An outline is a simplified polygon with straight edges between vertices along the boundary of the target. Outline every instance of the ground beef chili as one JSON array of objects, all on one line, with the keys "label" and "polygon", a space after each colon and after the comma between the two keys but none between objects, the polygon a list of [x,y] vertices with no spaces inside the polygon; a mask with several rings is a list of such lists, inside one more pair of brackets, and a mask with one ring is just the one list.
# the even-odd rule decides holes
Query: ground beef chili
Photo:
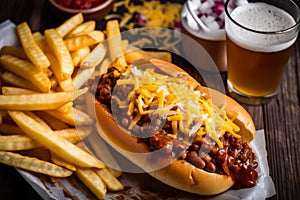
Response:
[{"label": "ground beef chili", "polygon": [[[224,147],[221,149],[211,139],[204,137],[206,136],[193,138],[193,141],[189,141],[184,134],[178,134],[176,140],[166,134],[171,131],[171,124],[167,121],[158,116],[143,115],[131,131],[132,134],[138,138],[138,142],[142,142],[146,144],[154,151],[163,148],[164,152],[161,156],[167,156],[180,159],[185,160],[195,166],[208,172],[231,176],[235,180],[234,189],[253,187],[256,183],[258,176],[257,172],[255,170],[258,164],[256,160],[256,156],[248,144],[240,139],[234,137],[227,131],[220,139]],[[98,84],[91,89],[95,94],[97,100],[111,109],[112,95],[112,89],[115,87],[121,87],[116,94],[121,101],[126,98],[129,91],[133,89],[127,86],[116,86],[116,82],[120,77],[120,73],[114,68],[110,68],[106,74],[101,76]],[[119,112],[115,116],[118,123],[126,129],[136,114],[135,112],[132,117],[127,115],[127,110],[118,108],[115,112]]]}]

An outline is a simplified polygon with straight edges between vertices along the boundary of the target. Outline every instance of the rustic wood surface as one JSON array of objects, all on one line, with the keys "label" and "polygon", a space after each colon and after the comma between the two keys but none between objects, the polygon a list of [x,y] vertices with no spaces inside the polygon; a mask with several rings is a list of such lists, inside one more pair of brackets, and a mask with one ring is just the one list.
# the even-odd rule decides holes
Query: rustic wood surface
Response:
[{"label": "rustic wood surface", "polygon": [[[257,129],[265,129],[270,174],[274,181],[277,193],[272,199],[299,199],[300,179],[300,150],[299,146],[300,142],[300,111],[299,107],[300,103],[300,42],[298,38],[296,43],[284,75],[277,98],[265,105],[259,106],[244,106],[253,117]],[[33,31],[42,31],[47,28],[59,25],[62,21],[55,16],[49,8],[49,3],[45,0],[0,0],[0,22],[8,19],[17,24],[24,21],[28,22]],[[15,169],[1,164],[0,167],[0,199],[40,199],[39,195],[34,191],[31,187],[18,173]],[[97,23],[98,28],[101,22]],[[296,1],[299,5],[300,0]]]}]

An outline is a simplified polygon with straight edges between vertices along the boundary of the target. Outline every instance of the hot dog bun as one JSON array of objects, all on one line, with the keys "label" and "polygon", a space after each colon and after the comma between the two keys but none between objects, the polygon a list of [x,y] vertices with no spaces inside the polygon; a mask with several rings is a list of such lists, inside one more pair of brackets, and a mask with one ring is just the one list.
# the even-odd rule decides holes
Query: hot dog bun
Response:
[{"label": "hot dog bun", "polygon": [[[118,125],[107,107],[95,100],[92,94],[88,94],[87,99],[88,111],[91,115],[96,114],[99,126],[98,126],[100,134],[104,139],[120,153],[138,166],[146,171],[155,178],[166,184],[181,190],[202,195],[212,195],[221,193],[233,186],[234,181],[230,176],[211,173],[198,168],[184,160],[173,160],[168,166],[152,171],[146,170],[157,163],[149,163],[149,161],[137,156],[136,153],[145,153],[150,152],[149,147],[143,143],[138,143],[136,138],[127,133],[127,130]],[[240,128],[240,132],[239,133],[245,141],[249,142],[255,137],[255,129],[253,121],[247,111],[235,101],[229,97],[215,90],[203,87],[195,80],[180,68],[173,64],[168,62],[156,59],[150,59],[146,62],[150,62],[158,67],[167,74],[174,77],[183,77],[195,85],[195,90],[199,90],[212,97],[213,97],[215,105],[221,105],[225,103],[226,110],[230,112],[237,112],[238,116],[234,122],[238,124]]]}]

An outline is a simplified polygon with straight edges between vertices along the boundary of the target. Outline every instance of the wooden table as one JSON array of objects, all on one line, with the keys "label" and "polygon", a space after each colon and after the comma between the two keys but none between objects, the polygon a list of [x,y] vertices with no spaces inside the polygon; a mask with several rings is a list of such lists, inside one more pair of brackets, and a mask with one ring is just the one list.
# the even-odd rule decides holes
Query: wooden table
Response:
[{"label": "wooden table", "polygon": [[[270,174],[274,181],[277,193],[272,199],[299,199],[300,179],[300,150],[299,146],[300,142],[300,111],[299,107],[300,103],[300,42],[298,39],[295,46],[283,77],[277,98],[265,105],[259,106],[250,106],[244,105],[253,118],[257,129],[264,129],[265,131],[268,159],[270,170]],[[45,0],[0,0],[0,22],[8,19],[17,24],[24,21],[28,22],[33,31],[42,31],[47,28],[59,25],[62,21],[55,16],[49,8],[49,3]],[[31,187],[18,173],[15,169],[1,164],[0,167],[0,199],[38,199],[40,198]],[[97,22],[97,27],[101,27],[101,22]],[[300,1],[296,0],[299,5]]]}]

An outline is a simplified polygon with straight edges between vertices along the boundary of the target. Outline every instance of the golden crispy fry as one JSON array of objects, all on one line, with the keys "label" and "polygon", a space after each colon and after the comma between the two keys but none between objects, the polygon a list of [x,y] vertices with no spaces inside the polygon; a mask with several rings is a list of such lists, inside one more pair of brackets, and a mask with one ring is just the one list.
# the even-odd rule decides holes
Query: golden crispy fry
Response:
[{"label": "golden crispy fry", "polygon": [[58,87],[57,91],[61,91],[64,92],[62,91],[69,92],[74,91],[74,86],[73,81],[71,77],[68,78],[68,79],[61,81],[58,82],[59,86],[59,89]]},{"label": "golden crispy fry", "polygon": [[103,32],[101,31],[96,30],[83,35],[76,36],[69,39],[66,39],[64,42],[69,51],[74,51],[82,48],[85,47],[102,42],[102,40],[103,42],[105,37]]},{"label": "golden crispy fry", "polygon": [[73,80],[74,88],[77,89],[81,88],[92,76],[95,70],[95,66],[94,68],[90,68],[84,69],[79,70],[77,74],[73,77]]},{"label": "golden crispy fry", "polygon": [[109,50],[111,58],[113,61],[117,59],[116,66],[120,71],[124,71],[124,70],[127,65],[124,55],[124,51],[125,52],[123,47],[119,24],[117,20],[110,20],[112,21],[108,21],[106,27],[108,42]]},{"label": "golden crispy fry", "polygon": [[24,133],[19,127],[14,125],[2,123],[1,125],[0,123],[0,132],[1,134],[10,135],[23,135]]},{"label": "golden crispy fry", "polygon": [[125,55],[126,61],[130,64],[140,59],[147,58],[156,58],[170,62],[172,62],[172,57],[171,53],[162,51],[163,52],[153,51],[145,51],[138,49],[132,49],[134,50],[127,51]]},{"label": "golden crispy fry", "polygon": [[81,24],[76,27],[71,31],[69,32],[65,38],[66,39],[68,39],[72,37],[77,36],[81,34],[85,34],[95,30],[96,26],[96,22],[93,20],[89,21],[88,21]]},{"label": "golden crispy fry", "polygon": [[143,51],[138,49],[134,50],[131,50],[126,52],[125,57],[125,58],[127,62],[127,63],[131,64],[136,61],[141,59],[145,58],[145,55]]},{"label": "golden crispy fry", "polygon": [[[109,168],[105,168],[101,169],[94,169],[94,170],[98,176],[100,176],[103,181],[107,187],[110,191],[115,191],[122,190],[124,187],[119,181],[108,169]],[[93,155],[86,145],[82,142],[78,142],[80,143],[75,144],[79,147],[92,155]],[[99,147],[102,148],[102,146]],[[105,146],[104,148],[106,148]]]},{"label": "golden crispy fry", "polygon": [[103,181],[107,187],[110,191],[118,191],[124,189],[124,187],[120,182],[107,168],[102,168],[104,169],[96,169],[94,170],[98,176],[100,176]]},{"label": "golden crispy fry", "polygon": [[55,109],[73,100],[73,92],[59,92],[55,93],[38,93],[34,94],[14,95],[0,95],[0,110],[48,110]]},{"label": "golden crispy fry", "polygon": [[105,73],[112,63],[110,59],[107,57],[100,63],[99,67],[97,67],[97,71],[96,69],[93,75],[93,78],[97,76],[100,76]]},{"label": "golden crispy fry", "polygon": [[84,127],[70,128],[65,129],[61,130],[59,130],[53,131],[57,134],[62,137],[66,139],[70,142],[74,144],[79,142],[85,138],[92,132],[92,128],[87,126],[82,126]]},{"label": "golden crispy fry", "polygon": [[71,175],[73,172],[64,168],[48,162],[40,160],[36,158],[24,156],[14,153],[2,151],[0,151],[0,162],[8,165],[27,170],[44,174],[56,177],[67,177]]},{"label": "golden crispy fry", "polygon": [[62,24],[60,26],[56,28],[57,33],[63,38],[64,37],[73,29],[84,21],[84,19],[82,13],[78,13],[67,20]]},{"label": "golden crispy fry", "polygon": [[29,111],[28,111],[24,112],[24,113],[40,124],[44,129],[48,130],[52,130],[50,126],[42,119],[34,113]]},{"label": "golden crispy fry", "polygon": [[7,86],[3,86],[2,89],[2,94],[5,95],[10,95],[15,94],[13,95],[20,94],[33,94],[38,92],[35,91],[22,88]]},{"label": "golden crispy fry", "polygon": [[19,76],[9,72],[2,72],[4,73],[0,73],[0,76],[1,78],[4,82],[14,86],[17,86],[21,88],[25,88],[30,90],[39,91],[40,91],[36,86],[27,80]]},{"label": "golden crispy fry", "polygon": [[97,196],[97,198],[101,199],[105,196],[107,191],[105,185],[100,177],[91,169],[77,168],[76,172],[75,173],[78,178]]},{"label": "golden crispy fry", "polygon": [[[18,151],[23,150],[21,151],[37,148],[42,146],[42,144],[36,142],[32,139],[26,135],[24,135],[24,132],[20,129],[22,134],[21,135],[0,135],[0,150],[11,151]],[[54,132],[61,137],[65,138],[65,139],[74,144],[78,142],[79,142],[90,134],[92,130],[90,127],[81,127],[77,130],[76,128],[68,128],[63,130],[55,131]],[[12,130],[10,130],[11,134],[12,134]]]},{"label": "golden crispy fry", "polygon": [[17,25],[16,29],[21,43],[27,56],[37,68],[41,68],[42,69],[47,68],[50,64],[49,60],[48,59],[44,53],[39,47],[34,40],[30,29],[27,23],[28,22],[24,22],[18,25]]},{"label": "golden crispy fry", "polygon": [[29,62],[10,55],[1,55],[0,59],[2,67],[8,71],[12,72],[29,81],[35,85],[40,91],[45,92],[49,92],[50,90],[51,84],[49,78],[41,70],[37,69],[34,65]]},{"label": "golden crispy fry", "polygon": [[156,58],[159,59],[164,60],[170,62],[172,62],[172,56],[170,52],[162,51],[144,51],[144,54],[148,57]]},{"label": "golden crispy fry", "polygon": [[[45,32],[45,36],[47,43],[48,46],[56,57],[58,62],[58,66],[55,67],[55,70],[51,68],[53,71],[58,81],[60,81],[68,79],[72,74],[74,70],[74,67],[72,63],[72,59],[70,54],[63,40],[56,31],[55,29],[47,29]],[[56,69],[56,74],[55,72]]]},{"label": "golden crispy fry", "polygon": [[36,148],[42,146],[27,136],[23,135],[7,135],[5,136],[0,136],[0,150],[8,151],[12,151],[27,150]]},{"label": "golden crispy fry", "polygon": [[1,54],[7,54],[18,57],[19,58],[24,59],[28,59],[28,58],[25,52],[21,47],[11,46],[5,46],[1,48]]},{"label": "golden crispy fry", "polygon": [[91,52],[81,63],[80,67],[90,68],[95,67],[99,64],[101,63],[105,56],[107,51],[105,45],[102,43],[101,43],[97,45]]},{"label": "golden crispy fry", "polygon": [[102,139],[97,134],[93,133],[87,137],[87,139],[92,148],[94,149],[95,155],[105,163],[109,163],[109,167],[108,168],[111,173],[116,177],[119,177],[122,173],[121,169],[119,165],[112,155],[108,148],[106,146]]},{"label": "golden crispy fry", "polygon": [[[35,113],[46,122],[47,122],[48,125],[54,130],[68,129],[70,127],[65,123],[61,121],[61,120],[50,115],[42,111],[36,111]],[[1,131],[1,127],[0,129]]]},{"label": "golden crispy fry", "polygon": [[108,42],[110,55],[112,59],[113,61],[124,53],[122,44],[122,40],[120,32],[119,24],[117,20],[112,20],[107,22],[106,29],[107,33],[107,37],[109,40]]},{"label": "golden crispy fry", "polygon": [[40,143],[54,153],[66,161],[77,166],[86,167],[90,167],[103,168],[104,164],[99,160],[96,159],[92,156],[71,143],[65,139],[61,137],[54,132],[53,131],[44,129],[40,124],[22,112],[18,111],[8,111],[9,115],[20,128],[30,137]]},{"label": "golden crispy fry", "polygon": [[79,125],[77,126],[84,125],[90,125],[93,123],[93,119],[90,116],[83,112],[77,109],[73,108],[73,111],[68,113],[64,113],[58,112],[55,110],[50,110],[44,111],[47,113],[52,116],[57,118],[66,123],[72,126]]},{"label": "golden crispy fry", "polygon": [[63,167],[72,171],[76,171],[76,167],[73,165],[65,161],[59,157],[55,154],[51,152],[50,151],[50,156],[53,163]]},{"label": "golden crispy fry", "polygon": [[58,112],[67,113],[71,111],[73,106],[73,102],[68,102],[70,103],[67,103],[61,106],[56,109]]},{"label": "golden crispy fry", "polygon": [[72,52],[71,55],[74,67],[79,67],[80,65],[80,64],[84,58],[90,54],[90,48],[88,47],[84,47],[82,48],[81,48],[77,50]]}]

